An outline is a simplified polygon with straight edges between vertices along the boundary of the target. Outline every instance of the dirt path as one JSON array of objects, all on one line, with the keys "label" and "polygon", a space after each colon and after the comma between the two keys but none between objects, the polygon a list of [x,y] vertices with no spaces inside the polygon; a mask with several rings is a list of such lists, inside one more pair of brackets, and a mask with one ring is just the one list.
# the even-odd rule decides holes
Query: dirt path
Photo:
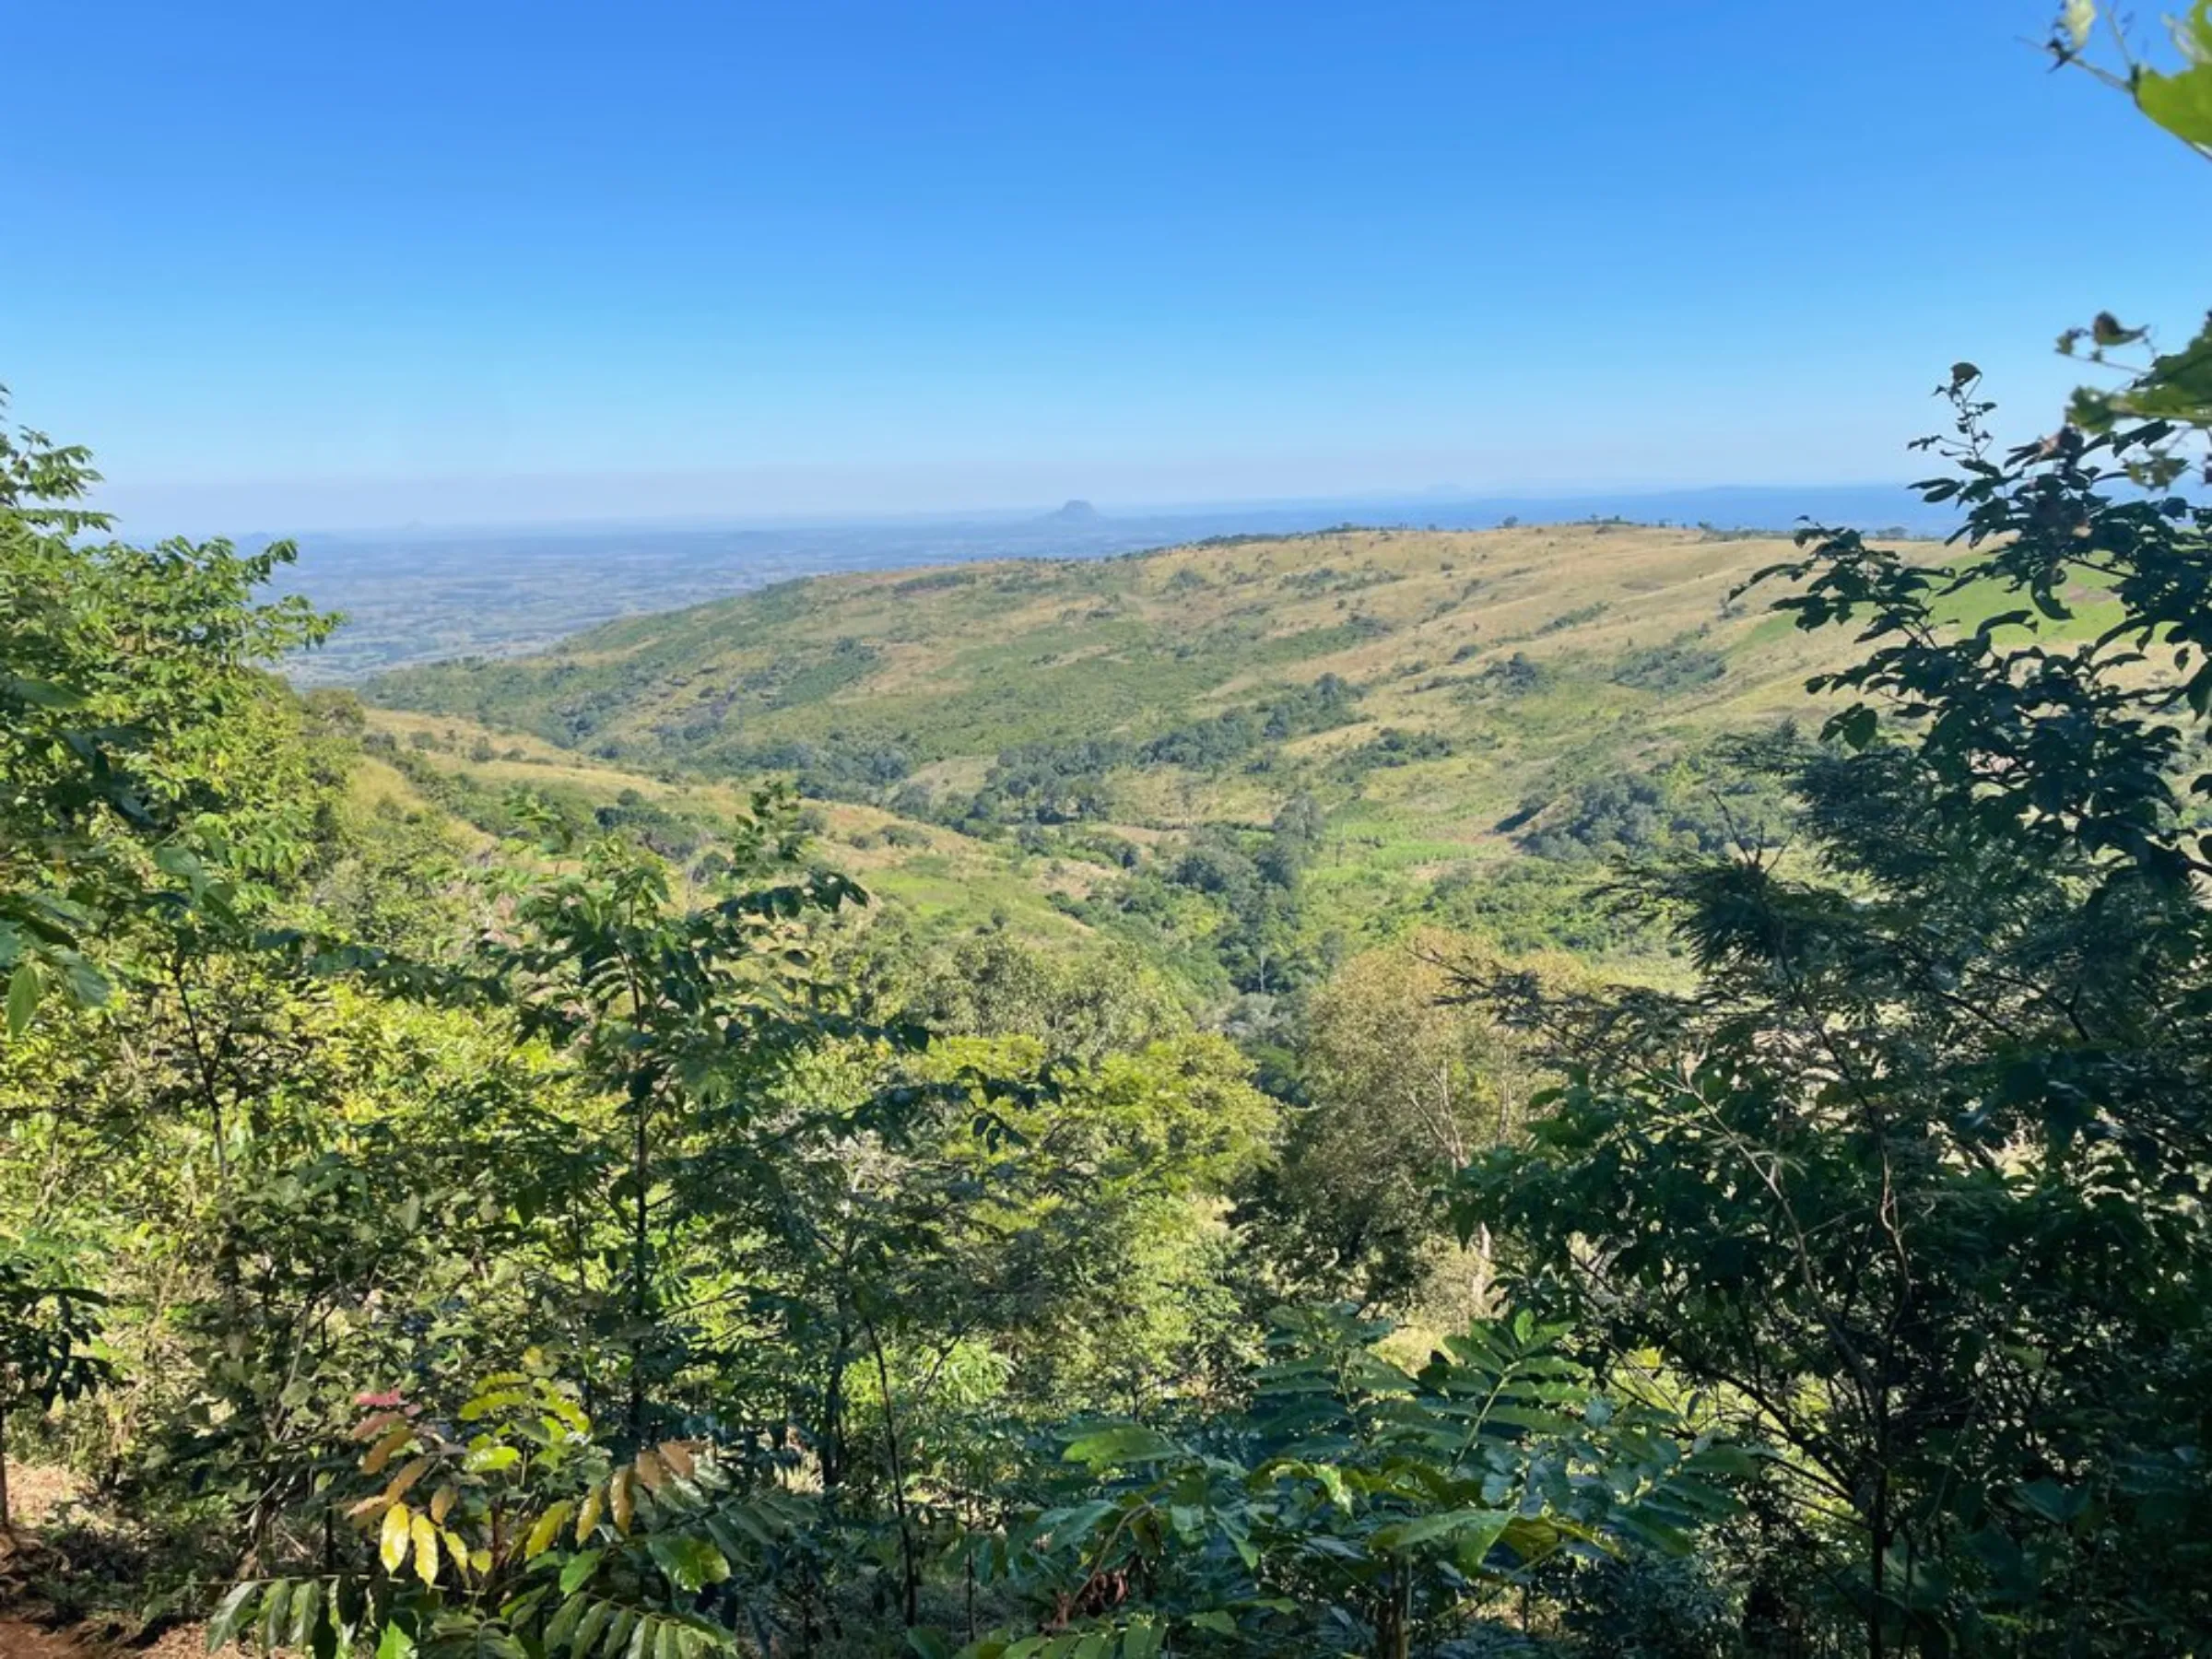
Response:
[{"label": "dirt path", "polygon": [[78,1644],[65,1633],[51,1633],[27,1624],[10,1620],[0,1620],[0,1659],[85,1659],[91,1651]]},{"label": "dirt path", "polygon": [[[123,1650],[83,1630],[53,1630],[0,1610],[0,1659],[205,1659],[205,1627],[197,1624],[171,1629],[148,1646]],[[10,1465],[9,1479],[18,1539],[36,1548],[37,1529],[58,1506],[77,1495],[77,1485],[63,1469],[36,1465]],[[16,1547],[15,1541],[0,1534],[0,1580],[6,1580],[6,1563]],[[241,1650],[228,1645],[213,1659],[247,1659]],[[15,1612],[36,1610],[18,1606]]]},{"label": "dirt path", "polygon": [[[53,1631],[17,1620],[0,1618],[0,1659],[206,1659],[205,1626],[194,1625],[174,1628],[147,1647],[123,1650],[107,1643],[88,1641],[67,1630]],[[234,1645],[227,1645],[212,1659],[246,1659],[246,1655]]]}]

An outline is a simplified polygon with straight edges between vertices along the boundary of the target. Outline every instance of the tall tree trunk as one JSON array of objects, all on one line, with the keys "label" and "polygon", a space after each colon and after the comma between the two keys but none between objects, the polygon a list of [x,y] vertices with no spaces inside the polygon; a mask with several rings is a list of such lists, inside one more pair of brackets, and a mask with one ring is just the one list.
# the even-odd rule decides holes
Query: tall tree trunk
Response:
[{"label": "tall tree trunk", "polygon": [[865,1327],[875,1359],[882,1395],[893,1504],[900,1533],[903,1585],[902,1607],[905,1628],[912,1629],[918,1624],[919,1562],[904,1488],[902,1461],[887,1359],[878,1335],[871,1320]]}]

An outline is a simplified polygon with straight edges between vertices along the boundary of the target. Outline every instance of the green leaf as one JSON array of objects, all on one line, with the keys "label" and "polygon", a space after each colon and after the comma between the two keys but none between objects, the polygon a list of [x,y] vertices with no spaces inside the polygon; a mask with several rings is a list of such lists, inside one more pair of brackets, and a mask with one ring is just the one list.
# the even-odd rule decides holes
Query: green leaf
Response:
[{"label": "green leaf", "polygon": [[559,1583],[560,1594],[567,1594],[574,1591],[588,1581],[595,1571],[606,1552],[603,1548],[592,1548],[571,1556],[563,1565]]},{"label": "green leaf", "polygon": [[394,1622],[384,1625],[375,1653],[375,1659],[415,1659],[417,1645],[412,1636],[399,1623]]},{"label": "green leaf", "polygon": [[9,1037],[19,1037],[29,1026],[41,994],[41,980],[35,962],[25,960],[18,963],[11,976],[6,1002],[6,1019]]},{"label": "green leaf", "polygon": [[[2144,69],[2136,79],[2135,93],[2137,105],[2149,119],[2191,144],[2212,146],[2212,63],[2198,61],[2181,72],[2170,75]],[[2190,27],[2201,29],[2212,29],[2212,11],[2208,11],[2208,0],[2198,0]]]},{"label": "green leaf", "polygon": [[724,1554],[708,1541],[691,1535],[654,1535],[648,1539],[648,1550],[656,1565],[678,1590],[693,1594],[709,1584],[723,1582],[730,1576],[731,1568]]},{"label": "green leaf", "polygon": [[[1379,1529],[1371,1539],[1376,1549],[1395,1551],[1442,1539],[1453,1539],[1480,1559],[1514,1517],[1511,1512],[1475,1508],[1459,1510],[1426,1516],[1408,1523]],[[1477,1540],[1481,1544],[1478,1552],[1472,1547]]]},{"label": "green leaf", "polygon": [[2015,1496],[2036,1514],[2057,1524],[2069,1525],[2083,1512],[2088,1501],[2086,1489],[2066,1488],[2047,1477],[2016,1488]]},{"label": "green leaf", "polygon": [[35,707],[52,710],[65,710],[81,706],[86,700],[83,694],[66,687],[51,682],[12,676],[6,681],[7,692],[18,700]]},{"label": "green leaf", "polygon": [[[570,1594],[547,1624],[545,1634],[546,1646],[548,1653],[558,1653],[565,1651],[575,1635],[590,1605],[589,1599],[582,1594]],[[561,1592],[566,1594],[574,1587],[565,1582],[565,1573]]]},{"label": "green leaf", "polygon": [[912,1629],[906,1632],[908,1644],[921,1659],[952,1659],[953,1650],[946,1638],[936,1630],[925,1629]]},{"label": "green leaf", "polygon": [[247,1618],[253,1597],[263,1587],[258,1581],[248,1581],[233,1586],[218,1606],[206,1628],[206,1648],[211,1653],[231,1641]]},{"label": "green leaf", "polygon": [[1182,1455],[1182,1447],[1144,1426],[1124,1423],[1080,1436],[1070,1441],[1064,1455],[1065,1461],[1083,1463],[1092,1468],[1164,1461]]},{"label": "green leaf", "polygon": [[1828,723],[1827,734],[1854,749],[1863,750],[1871,745],[1877,733],[1878,716],[1871,706],[1860,704],[1835,716]]},{"label": "green leaf", "polygon": [[320,1583],[312,1581],[295,1585],[289,1612],[288,1645],[295,1649],[307,1646],[315,1632],[322,1627],[325,1598]]},{"label": "green leaf", "polygon": [[581,1658],[592,1653],[596,1642],[618,1611],[616,1604],[602,1601],[592,1604],[584,1614],[575,1632],[571,1651]]}]

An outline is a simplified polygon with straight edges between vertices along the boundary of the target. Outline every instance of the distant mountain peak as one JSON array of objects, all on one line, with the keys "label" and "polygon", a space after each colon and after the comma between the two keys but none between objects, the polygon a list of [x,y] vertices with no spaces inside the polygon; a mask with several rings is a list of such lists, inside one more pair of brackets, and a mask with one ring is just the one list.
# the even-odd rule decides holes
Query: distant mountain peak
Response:
[{"label": "distant mountain peak", "polygon": [[1074,524],[1084,524],[1098,522],[1102,516],[1089,501],[1082,500],[1069,500],[1060,508],[1045,516],[1046,522]]}]

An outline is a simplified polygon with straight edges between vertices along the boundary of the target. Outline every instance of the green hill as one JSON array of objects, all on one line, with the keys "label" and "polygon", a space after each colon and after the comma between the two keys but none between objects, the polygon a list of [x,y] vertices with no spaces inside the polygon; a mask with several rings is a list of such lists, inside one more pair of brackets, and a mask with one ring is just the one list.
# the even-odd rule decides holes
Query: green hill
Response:
[{"label": "green hill", "polygon": [[[370,683],[368,697],[385,707],[467,722],[477,763],[528,735],[538,774],[559,755],[608,789],[626,775],[710,783],[785,772],[812,798],[838,802],[878,886],[922,885],[943,913],[1005,912],[1014,890],[1085,926],[1150,916],[1151,942],[1209,935],[1206,910],[1238,904],[1233,854],[1259,859],[1293,813],[1300,899],[1288,931],[1308,947],[1431,916],[1600,953],[1616,944],[1565,890],[1600,853],[1712,832],[1703,755],[1712,735],[1801,712],[1817,648],[1756,603],[1729,598],[1748,573],[1790,554],[1786,541],[1603,524],[1467,533],[1358,530],[1280,539],[1239,538],[1100,561],[1020,561],[819,578],[589,631],[540,656],[407,668]],[[1214,886],[1185,867],[1204,842],[1231,858]],[[1148,905],[1124,889],[1149,870],[1170,889]],[[1535,907],[1525,929],[1498,916],[1524,899]],[[1098,895],[1119,883],[1110,919]]]}]

